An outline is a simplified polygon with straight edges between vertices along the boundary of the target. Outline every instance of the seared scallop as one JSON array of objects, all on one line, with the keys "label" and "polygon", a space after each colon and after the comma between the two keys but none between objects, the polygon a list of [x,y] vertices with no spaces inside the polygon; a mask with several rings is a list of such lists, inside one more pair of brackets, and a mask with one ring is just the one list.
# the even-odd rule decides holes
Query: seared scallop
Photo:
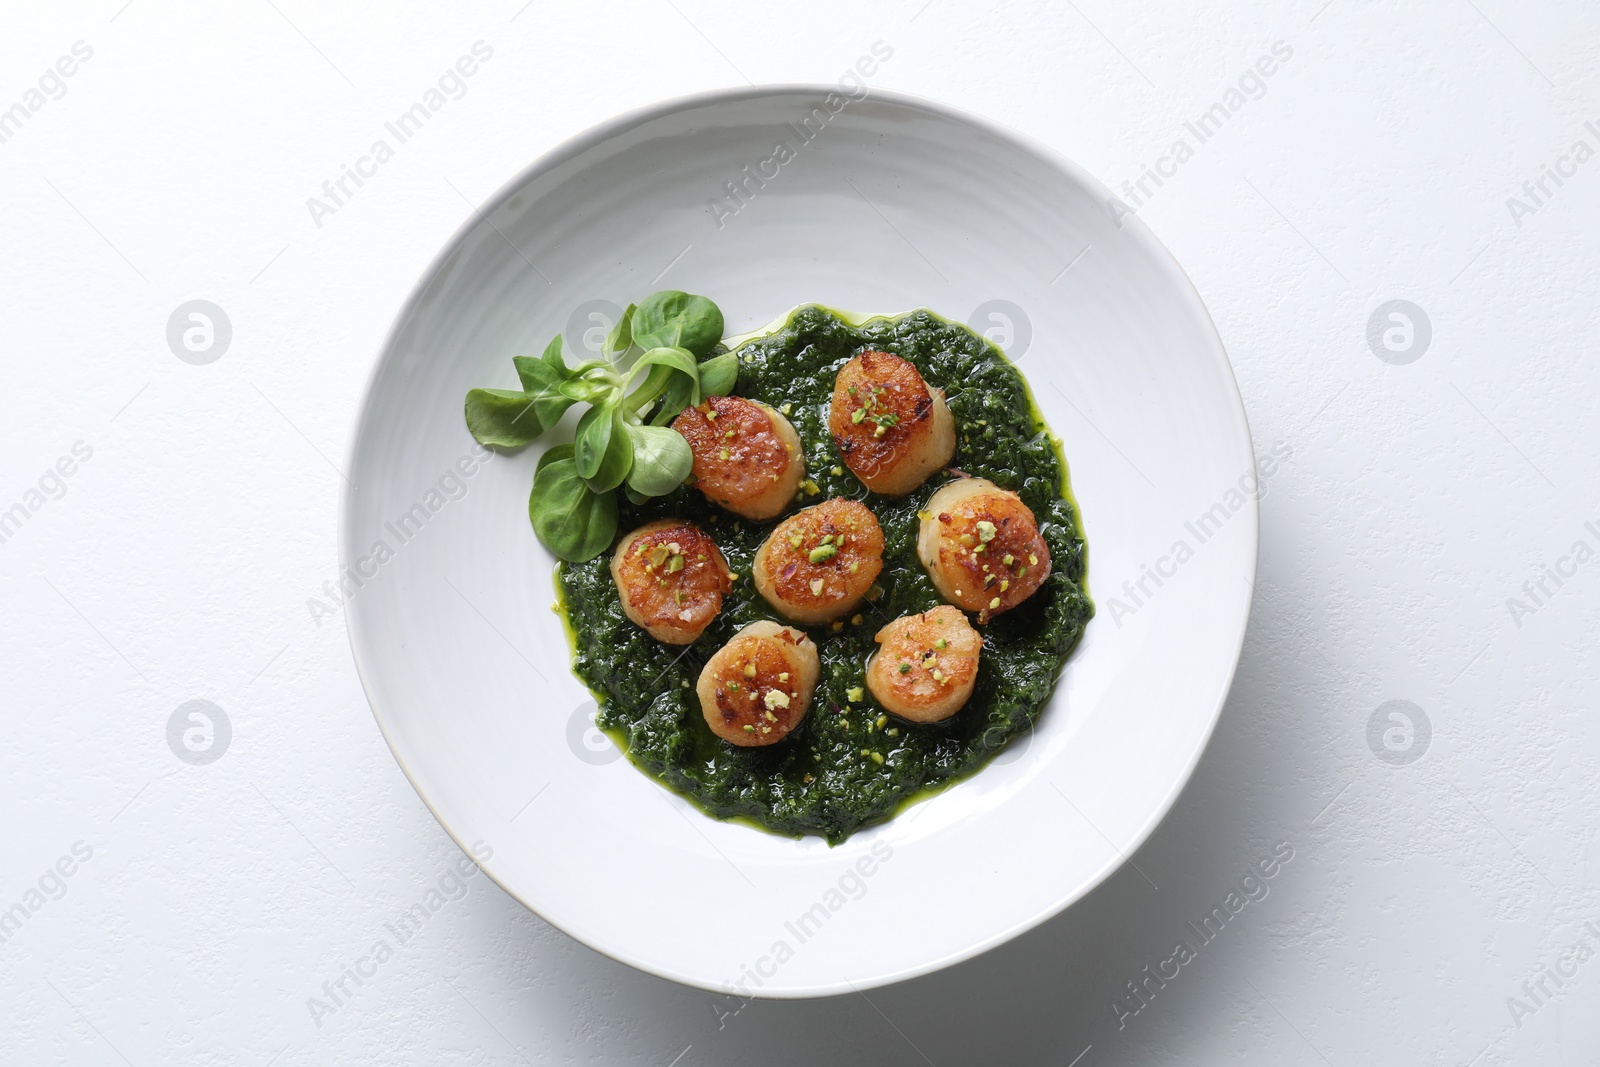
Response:
[{"label": "seared scallop", "polygon": [[765,405],[740,397],[714,395],[698,406],[687,408],[675,418],[671,426],[687,440],[693,454],[692,483],[712,502],[748,519],[763,520],[776,516],[795,498],[805,475],[800,439],[791,423],[782,414]]},{"label": "seared scallop", "polygon": [[732,578],[724,558],[714,541],[691,522],[669,519],[648,523],[623,537],[611,560],[611,572],[627,617],[663,643],[682,645],[694,642],[721,610],[723,596],[731,590]]},{"label": "seared scallop", "polygon": [[868,593],[882,569],[883,533],[872,511],[854,500],[835,498],[803,510],[778,524],[756,552],[751,573],[757,590],[782,615],[799,623],[814,624],[830,621],[854,610]]},{"label": "seared scallop", "polygon": [[1051,556],[1031,511],[1017,495],[981,478],[958,478],[935,492],[922,512],[917,547],[919,557],[942,597],[963,609],[979,613],[979,623],[1011,609],[1032,595],[1051,573]]},{"label": "seared scallop", "polygon": [[927,612],[900,617],[883,627],[875,636],[880,648],[867,660],[866,683],[875,700],[890,713],[917,722],[935,722],[950,718],[971,698],[977,676],[982,640],[961,611],[948,605],[940,605]]},{"label": "seared scallop", "polygon": [[699,677],[696,691],[706,723],[719,738],[738,746],[766,746],[781,740],[797,727],[806,715],[821,668],[816,645],[800,630],[763,620],[745,626],[708,660]]},{"label": "seared scallop", "polygon": [[954,422],[941,388],[930,387],[913,364],[895,355],[869,350],[853,358],[837,373],[828,426],[845,464],[869,490],[886,495],[905,495],[923,483],[931,473],[948,464],[954,455],[956,440]]}]

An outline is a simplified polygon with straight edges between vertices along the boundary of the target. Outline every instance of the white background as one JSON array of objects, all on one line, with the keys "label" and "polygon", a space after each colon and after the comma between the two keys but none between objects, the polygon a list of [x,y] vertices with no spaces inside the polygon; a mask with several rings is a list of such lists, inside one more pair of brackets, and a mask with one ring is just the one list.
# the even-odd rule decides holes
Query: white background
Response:
[{"label": "white background", "polygon": [[[1595,370],[1600,161],[1589,161],[1519,219],[1506,203],[1581,139],[1600,150],[1600,13],[1580,2],[1532,7],[1503,0],[1228,4],[822,2],[791,8],[716,0],[332,6],[293,0],[109,0],[8,10],[0,37],[0,110],[12,106],[79,40],[94,54],[0,149],[0,510],[12,507],[79,440],[94,452],[0,549],[0,698],[6,711],[0,911],[21,902],[75,842],[93,855],[0,946],[0,1061],[10,1064],[669,1063],[1414,1064],[1600,1063],[1600,961],[1525,993],[1599,922],[1600,741],[1594,723],[1597,559],[1516,619],[1506,603],[1581,540],[1600,547]],[[975,110],[1048,142],[1120,191],[1281,40],[1293,55],[1140,209],[1202,291],[1233,359],[1259,451],[1290,449],[1263,499],[1260,578],[1242,668],[1212,745],[1169,819],[1130,868],[1043,928],[966,965],[861,997],[749,1005],[644,976],[569,941],[479,877],[320,1026],[306,1006],[459,859],[380,739],[352,666],[342,621],[307,609],[333,576],[341,464],[362,387],[393,314],[435,251],[494,189],[544,151],[614,113],[679,94],[752,81],[833,81],[878,39],[894,52],[871,82]],[[305,205],[479,39],[494,56],[396,157],[319,227]],[[1112,1002],[1281,841],[1295,850],[1270,889],[1122,1028]],[[173,309],[198,297],[225,309],[234,338],[216,363],[180,362],[165,340]],[[206,766],[179,761],[166,740],[169,716],[190,699],[213,700],[232,722],[229,748]],[[1372,312],[1394,298],[1415,302],[1431,324],[1431,344],[1405,366],[1379,360],[1366,340]],[[1433,727],[1420,759],[1385,763],[1368,744],[1368,720],[1388,700],[1413,701]],[[1102,610],[1124,577],[1090,573]]]}]

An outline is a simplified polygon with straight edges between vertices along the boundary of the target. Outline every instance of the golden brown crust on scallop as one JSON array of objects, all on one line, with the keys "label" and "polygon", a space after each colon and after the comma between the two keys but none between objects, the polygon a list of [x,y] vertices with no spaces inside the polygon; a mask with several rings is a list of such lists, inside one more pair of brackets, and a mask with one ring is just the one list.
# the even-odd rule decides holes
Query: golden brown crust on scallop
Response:
[{"label": "golden brown crust on scallop", "polygon": [[686,645],[695,641],[721,610],[723,596],[731,590],[732,580],[725,559],[712,539],[691,522],[666,518],[644,525],[624,537],[613,554],[611,571],[625,613],[633,622],[664,643]]},{"label": "golden brown crust on scallop", "polygon": [[795,621],[810,624],[830,621],[857,609],[881,572],[884,535],[873,513],[859,502],[836,497],[799,512],[780,523],[758,549],[751,571],[757,589],[780,613]]},{"label": "golden brown crust on scallop", "polygon": [[782,512],[794,498],[804,477],[804,463],[799,436],[784,415],[762,404],[740,397],[714,395],[698,406],[687,408],[676,417],[671,426],[687,440],[693,454],[692,484],[712,502],[746,518],[764,521]]},{"label": "golden brown crust on scallop", "polygon": [[711,657],[701,672],[696,689],[706,723],[719,738],[741,747],[766,746],[782,740],[802,722],[810,704],[821,666],[816,647],[802,631],[763,620],[745,627]]},{"label": "golden brown crust on scallop", "polygon": [[977,677],[982,640],[961,611],[949,605],[941,605],[928,612],[900,617],[883,627],[875,637],[880,647],[869,659],[866,671],[867,687],[880,705],[894,714],[916,722],[938,722],[953,716],[971,697]]},{"label": "golden brown crust on scallop", "polygon": [[956,444],[953,420],[941,389],[930,387],[914,365],[896,355],[868,350],[851,359],[838,371],[830,409],[829,430],[846,466],[873,492],[900,496],[913,490],[952,459]]},{"label": "golden brown crust on scallop", "polygon": [[1051,572],[1051,556],[1033,514],[1017,495],[981,478],[961,478],[947,484],[932,495],[922,516],[917,545],[919,557],[942,597],[965,610],[979,613],[980,624],[1017,606],[1036,592]]}]

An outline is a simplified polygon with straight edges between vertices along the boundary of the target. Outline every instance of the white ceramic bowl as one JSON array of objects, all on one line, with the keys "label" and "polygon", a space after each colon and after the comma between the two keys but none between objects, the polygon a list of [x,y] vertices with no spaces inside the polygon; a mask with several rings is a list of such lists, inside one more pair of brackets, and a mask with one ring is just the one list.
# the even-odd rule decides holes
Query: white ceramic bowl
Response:
[{"label": "white ceramic bowl", "polygon": [[[558,148],[506,185],[441,252],[405,306],[374,371],[352,445],[339,547],[352,594],[346,613],[357,667],[384,737],[439,822],[505,889],[551,923],[600,951],[651,973],[710,989],[786,998],[849,992],[922,974],[983,952],[1058,913],[1121,865],[1167,813],[1202,753],[1228,690],[1246,628],[1257,543],[1255,465],[1241,401],[1217,333],[1186,276],[1136,217],[1119,219],[1101,185],[1052,151],[985,120],[886,91],[852,100],[827,87],[766,87],[701,95],[622,116]],[[539,352],[558,329],[576,346],[595,339],[613,309],[664,287],[708,294],[725,310],[728,334],[743,333],[802,301],[874,313],[926,307],[991,332],[1018,360],[1067,456],[1088,542],[1089,586],[1099,608],[1038,727],[978,775],[835,848],[712,820],[632,767],[589,724],[590,696],[570,672],[548,555],[535,541],[525,510],[539,445],[518,456],[475,460],[461,401],[470,386],[515,386],[511,355]]]}]

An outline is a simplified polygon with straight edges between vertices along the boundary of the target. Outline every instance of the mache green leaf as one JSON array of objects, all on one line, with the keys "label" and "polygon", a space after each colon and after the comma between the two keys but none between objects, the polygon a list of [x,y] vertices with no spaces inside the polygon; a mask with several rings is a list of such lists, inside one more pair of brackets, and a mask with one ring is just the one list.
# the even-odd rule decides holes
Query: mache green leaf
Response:
[{"label": "mache green leaf", "polygon": [[609,407],[612,426],[600,464],[595,473],[586,479],[591,489],[597,492],[608,492],[622,485],[632,468],[634,457],[633,443],[627,431],[626,418],[619,404]]},{"label": "mache green leaf", "polygon": [[665,427],[629,424],[625,430],[632,444],[633,462],[626,481],[629,489],[647,497],[664,496],[680,486],[692,471],[693,454],[686,440],[675,430]]},{"label": "mache green leaf", "polygon": [[716,304],[704,297],[673,290],[666,290],[652,294],[639,304],[631,320],[632,340],[642,348],[680,347],[688,350],[698,358],[708,355],[721,339],[724,323],[722,314]]},{"label": "mache green leaf", "polygon": [[545,424],[534,402],[521,391],[490,389],[471,389],[465,397],[465,419],[470,432],[477,441],[487,447],[510,450],[521,449],[544,432]]},{"label": "mache green leaf", "polygon": [[734,353],[728,352],[705,361],[699,365],[699,383],[702,397],[708,396],[729,395],[737,383],[738,375],[738,359]]},{"label": "mache green leaf", "polygon": [[606,353],[617,354],[626,352],[632,345],[631,321],[638,305],[630,304],[624,311],[606,339],[605,344]]},{"label": "mache green leaf", "polygon": [[544,465],[536,474],[529,502],[529,516],[536,535],[542,544],[560,559],[571,562],[582,562],[598,556],[610,546],[617,530],[617,502],[615,493],[596,493],[583,481],[572,458],[561,458]]}]

